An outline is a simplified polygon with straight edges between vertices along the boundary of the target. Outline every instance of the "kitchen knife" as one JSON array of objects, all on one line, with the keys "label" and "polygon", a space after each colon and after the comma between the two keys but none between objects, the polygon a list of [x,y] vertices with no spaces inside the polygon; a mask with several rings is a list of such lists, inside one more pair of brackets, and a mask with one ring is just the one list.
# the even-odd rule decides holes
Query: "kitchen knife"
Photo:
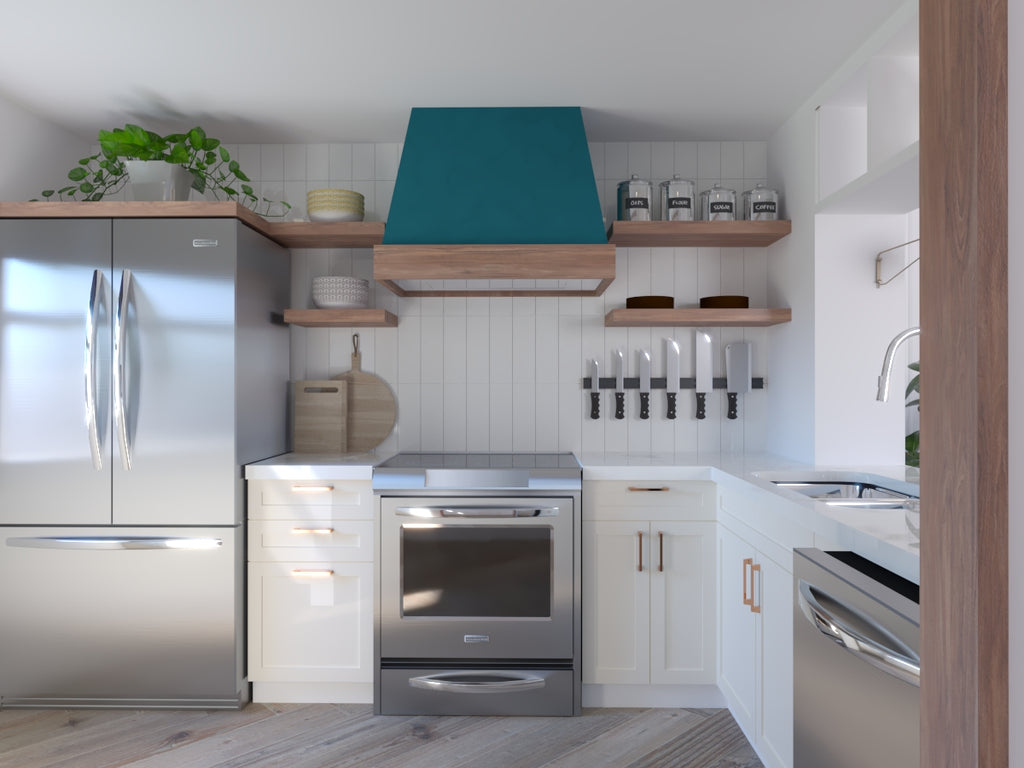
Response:
[{"label": "kitchen knife", "polygon": [[666,418],[673,420],[676,419],[676,402],[680,381],[680,351],[678,342],[673,339],[666,338],[667,353],[666,358],[666,389],[667,407]]},{"label": "kitchen knife", "polygon": [[590,418],[597,420],[600,416],[600,369],[598,359],[592,359],[590,363],[590,374],[591,378],[590,397],[591,405]]},{"label": "kitchen knife", "polygon": [[748,393],[751,389],[751,345],[746,342],[734,342],[726,346],[726,371],[728,406],[727,418],[734,419],[738,418],[737,409],[738,394]]},{"label": "kitchen knife", "polygon": [[639,352],[639,378],[640,400],[640,419],[649,419],[649,404],[651,385],[651,354],[646,350],[641,349]]},{"label": "kitchen knife", "polygon": [[712,367],[712,341],[709,334],[700,330],[696,330],[695,338],[696,419],[706,419],[706,394],[713,389]]},{"label": "kitchen knife", "polygon": [[615,418],[620,420],[625,418],[624,409],[624,399],[625,395],[624,390],[624,357],[621,349],[617,349],[613,353],[615,360]]}]

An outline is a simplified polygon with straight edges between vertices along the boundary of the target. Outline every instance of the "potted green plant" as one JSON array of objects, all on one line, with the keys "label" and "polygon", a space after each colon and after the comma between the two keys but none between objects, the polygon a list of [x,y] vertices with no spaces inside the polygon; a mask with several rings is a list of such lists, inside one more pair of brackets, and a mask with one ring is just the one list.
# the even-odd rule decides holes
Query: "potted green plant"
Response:
[{"label": "potted green plant", "polygon": [[161,135],[133,124],[126,124],[124,128],[98,131],[100,152],[82,159],[67,175],[72,183],[60,189],[46,189],[40,195],[45,199],[98,201],[123,189],[130,180],[133,162],[140,161],[164,163],[184,170],[188,187],[202,193],[210,191],[216,199],[233,200],[263,215],[283,215],[291,208],[287,202],[270,200],[256,194],[249,179],[219,140],[207,136],[203,128],[195,127],[185,133]]},{"label": "potted green plant", "polygon": [[[906,435],[905,442],[905,462],[907,466],[920,467],[920,430],[918,429]],[[915,397],[906,403],[906,407],[920,407],[920,365],[918,361],[907,366],[917,374],[909,382],[906,389],[906,398]]]}]

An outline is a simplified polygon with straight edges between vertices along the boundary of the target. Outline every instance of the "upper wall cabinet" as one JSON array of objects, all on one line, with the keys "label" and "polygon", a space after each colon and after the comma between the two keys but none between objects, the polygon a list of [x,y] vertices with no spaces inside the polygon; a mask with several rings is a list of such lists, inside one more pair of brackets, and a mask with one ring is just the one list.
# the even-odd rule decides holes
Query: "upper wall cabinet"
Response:
[{"label": "upper wall cabinet", "polygon": [[918,207],[919,67],[917,5],[910,2],[881,29],[825,87],[817,111],[818,155],[817,159],[818,213],[906,213]]}]

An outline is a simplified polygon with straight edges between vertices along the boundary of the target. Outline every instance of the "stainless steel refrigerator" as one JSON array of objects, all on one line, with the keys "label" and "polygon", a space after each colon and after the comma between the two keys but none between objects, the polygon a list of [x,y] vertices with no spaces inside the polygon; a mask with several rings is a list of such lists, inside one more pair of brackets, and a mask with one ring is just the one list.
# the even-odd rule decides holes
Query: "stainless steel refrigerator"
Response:
[{"label": "stainless steel refrigerator", "polygon": [[239,707],[248,700],[244,652],[244,464],[285,452],[289,332],[275,317],[288,298],[288,253],[234,219],[0,219],[0,706]]}]

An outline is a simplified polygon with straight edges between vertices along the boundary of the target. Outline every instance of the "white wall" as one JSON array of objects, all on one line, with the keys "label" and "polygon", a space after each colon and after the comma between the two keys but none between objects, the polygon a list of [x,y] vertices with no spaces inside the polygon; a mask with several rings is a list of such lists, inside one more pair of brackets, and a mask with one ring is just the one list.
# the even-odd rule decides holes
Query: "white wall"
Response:
[{"label": "white wall", "polygon": [[[749,294],[753,306],[767,306],[767,249],[630,248],[617,251],[617,279],[603,296],[595,298],[400,298],[374,284],[370,305],[389,309],[399,315],[398,329],[358,329],[364,368],[385,378],[398,397],[398,430],[379,448],[382,453],[397,450],[680,452],[762,450],[765,442],[765,393],[758,390],[741,399],[740,420],[726,420],[724,391],[708,397],[708,418],[700,423],[693,418],[693,393],[681,394],[677,421],[664,419],[664,396],[652,395],[652,419],[639,420],[636,392],[627,398],[627,419],[612,419],[612,394],[606,393],[599,421],[587,419],[589,399],[581,387],[587,358],[597,357],[610,371],[612,349],[622,347],[627,353],[628,375],[635,375],[638,348],[651,349],[655,376],[664,376],[664,337],[679,338],[683,354],[682,375],[693,376],[692,329],[604,328],[603,319],[609,309],[624,306],[627,295],[673,294],[677,305],[696,305],[700,296],[730,293]],[[397,144],[245,145],[234,148],[246,173],[259,180],[268,196],[283,191],[289,201],[300,206],[307,189],[328,185],[356,189],[367,197],[368,219],[385,220],[401,149]],[[592,143],[595,176],[607,221],[615,217],[616,184],[634,172],[656,183],[677,173],[696,180],[702,189],[719,180],[740,192],[767,178],[766,142]],[[353,330],[295,328],[292,333],[292,374],[295,379],[331,376],[349,369]],[[294,250],[292,306],[311,307],[311,277],[330,273],[372,278],[371,249]],[[754,376],[767,375],[769,329],[710,329],[716,344],[716,375],[724,376],[724,343],[745,338],[754,343]]]},{"label": "white wall", "polygon": [[0,144],[0,200],[15,201],[39,198],[43,189],[55,189],[67,184],[67,172],[77,164],[78,160],[90,153],[88,143],[31,113],[19,105],[0,96],[0,122],[4,139]]}]

